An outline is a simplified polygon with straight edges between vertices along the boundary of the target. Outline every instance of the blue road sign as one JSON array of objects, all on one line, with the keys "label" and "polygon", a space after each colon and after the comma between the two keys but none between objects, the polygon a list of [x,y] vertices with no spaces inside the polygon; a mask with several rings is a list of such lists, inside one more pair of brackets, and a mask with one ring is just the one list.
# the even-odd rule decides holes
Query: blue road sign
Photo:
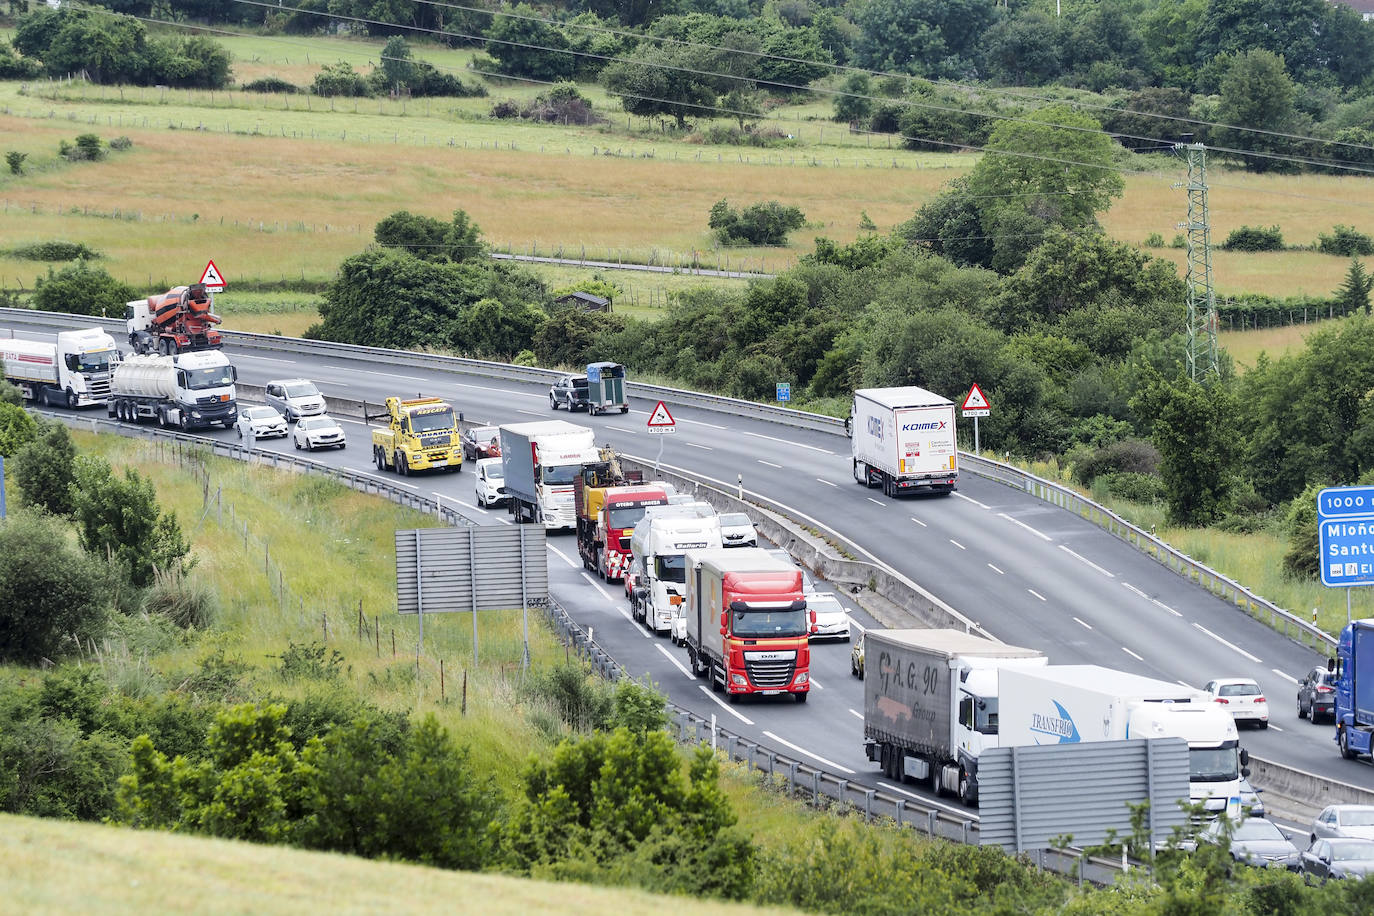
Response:
[{"label": "blue road sign", "polygon": [[780,402],[786,402],[790,401],[790,383],[776,382],[776,400]]},{"label": "blue road sign", "polygon": [[1319,542],[1319,561],[1322,583],[1330,588],[1374,584],[1374,485],[1325,488],[1317,494]]}]

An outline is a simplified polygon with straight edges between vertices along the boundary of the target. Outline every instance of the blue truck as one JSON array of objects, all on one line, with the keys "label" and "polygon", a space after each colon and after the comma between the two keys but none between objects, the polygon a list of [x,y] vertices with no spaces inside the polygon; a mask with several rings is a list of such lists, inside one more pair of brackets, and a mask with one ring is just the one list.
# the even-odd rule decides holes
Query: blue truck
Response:
[{"label": "blue truck", "polygon": [[1336,669],[1337,675],[1335,704],[1336,738],[1342,757],[1353,759],[1361,755],[1371,756],[1371,737],[1374,733],[1374,618],[1351,621],[1341,632],[1337,647]]}]

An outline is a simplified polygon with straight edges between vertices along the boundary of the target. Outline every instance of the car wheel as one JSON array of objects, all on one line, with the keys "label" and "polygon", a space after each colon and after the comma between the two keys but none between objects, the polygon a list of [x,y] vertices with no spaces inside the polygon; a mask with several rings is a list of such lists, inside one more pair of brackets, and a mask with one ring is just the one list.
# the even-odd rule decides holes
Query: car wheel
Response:
[{"label": "car wheel", "polygon": [[1270,726],[1268,720],[1263,720],[1257,723],[1257,727],[1260,729],[1266,729]]},{"label": "car wheel", "polygon": [[293,438],[293,442],[295,450],[300,450],[302,447],[300,440]]},{"label": "car wheel", "polygon": [[620,409],[621,414],[625,414],[629,412],[629,407],[627,406],[622,406]]},{"label": "car wheel", "polygon": [[1304,706],[1301,697],[1298,697],[1298,703],[1297,714],[1300,719],[1305,719],[1309,717],[1309,712]]},{"label": "car wheel", "polygon": [[243,438],[243,432],[241,427],[236,427],[238,437],[241,441]]},{"label": "car wheel", "polygon": [[549,399],[550,405],[550,409],[556,411],[558,406],[556,400],[552,394],[550,394]]}]

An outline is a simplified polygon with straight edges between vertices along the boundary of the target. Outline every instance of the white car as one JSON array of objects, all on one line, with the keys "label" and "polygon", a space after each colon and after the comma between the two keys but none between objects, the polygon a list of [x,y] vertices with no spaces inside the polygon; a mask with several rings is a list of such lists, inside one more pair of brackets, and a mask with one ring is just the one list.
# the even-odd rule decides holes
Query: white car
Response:
[{"label": "white car", "polygon": [[757,532],[748,515],[741,512],[724,513],[719,516],[723,547],[757,547]]},{"label": "white car", "polygon": [[287,437],[288,427],[285,419],[275,408],[268,406],[250,406],[240,409],[235,425],[240,439],[251,438],[256,439],[278,437]]},{"label": "white car", "polygon": [[685,604],[673,605],[669,633],[672,643],[679,646],[686,646],[687,637]]},{"label": "white car", "polygon": [[319,448],[345,447],[345,433],[338,423],[328,416],[303,417],[297,424],[292,434],[295,448],[300,449],[304,448],[312,451]]},{"label": "white car", "polygon": [[1312,841],[1322,838],[1357,838],[1374,840],[1374,806],[1354,804],[1338,804],[1329,806],[1314,820],[1310,835]]},{"label": "white car", "polygon": [[510,499],[504,487],[504,474],[503,459],[499,457],[478,459],[476,463],[476,474],[475,491],[477,504],[485,510],[506,502]]},{"label": "white car", "polygon": [[806,595],[807,608],[816,614],[816,632],[811,635],[810,639],[836,639],[846,642],[850,642],[850,619],[842,604],[834,593],[813,591]]},{"label": "white car", "polygon": [[264,399],[268,405],[274,407],[292,423],[306,416],[320,416],[326,414],[326,401],[313,382],[300,378],[295,379],[275,380],[267,382],[264,389]]},{"label": "white car", "polygon": [[1242,722],[1252,722],[1260,728],[1268,728],[1269,718],[1267,702],[1262,690],[1254,679],[1246,678],[1220,678],[1208,682],[1204,690],[1215,702],[1232,715],[1238,725]]}]

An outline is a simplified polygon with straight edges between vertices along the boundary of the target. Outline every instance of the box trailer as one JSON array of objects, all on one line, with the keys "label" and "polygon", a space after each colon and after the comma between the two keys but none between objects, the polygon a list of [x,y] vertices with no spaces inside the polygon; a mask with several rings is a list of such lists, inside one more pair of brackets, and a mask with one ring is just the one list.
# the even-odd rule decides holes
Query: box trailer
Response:
[{"label": "box trailer", "polygon": [[860,389],[854,392],[851,414],[845,427],[851,439],[853,477],[868,488],[881,487],[885,495],[892,496],[918,492],[951,493],[956,487],[958,476],[958,456],[954,403],[920,387]]}]

